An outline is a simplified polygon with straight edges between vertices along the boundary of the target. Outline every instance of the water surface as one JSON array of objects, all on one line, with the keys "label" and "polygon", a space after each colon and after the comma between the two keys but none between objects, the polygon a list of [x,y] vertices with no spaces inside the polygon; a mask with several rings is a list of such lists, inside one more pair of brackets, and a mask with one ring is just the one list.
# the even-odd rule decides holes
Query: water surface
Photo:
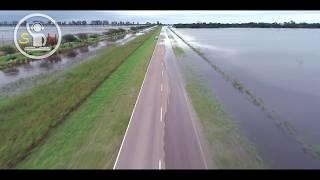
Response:
[{"label": "water surface", "polygon": [[[186,51],[185,62],[191,65],[203,78],[206,83],[218,97],[229,113],[238,123],[251,142],[255,144],[262,157],[271,167],[280,168],[320,168],[320,145],[320,121],[319,117],[320,97],[320,50],[320,29],[278,29],[228,28],[226,29],[173,29],[183,38],[207,57],[211,63],[215,64],[230,77],[239,82],[257,98],[261,99],[266,107],[265,111],[248,100],[247,95],[240,92],[232,86],[231,82],[228,82],[205,61],[181,41],[177,41]],[[267,112],[271,112],[274,119],[269,117]],[[276,122],[280,122],[284,125],[280,127]]]},{"label": "water surface", "polygon": [[57,55],[53,55],[48,58],[40,60],[32,61],[26,64],[19,65],[15,67],[2,70],[0,70],[0,91],[2,87],[3,88],[21,80],[28,81],[33,77],[39,76],[47,74],[54,73],[58,71],[63,71],[70,68],[75,65],[87,60],[89,60],[94,56],[101,50],[108,47],[108,46],[113,44],[120,45],[124,44],[138,36],[139,36],[150,30],[152,28],[149,28],[139,33],[133,34],[127,34],[119,39],[112,41],[101,41],[95,44],[85,47],[77,48],[67,52]]}]

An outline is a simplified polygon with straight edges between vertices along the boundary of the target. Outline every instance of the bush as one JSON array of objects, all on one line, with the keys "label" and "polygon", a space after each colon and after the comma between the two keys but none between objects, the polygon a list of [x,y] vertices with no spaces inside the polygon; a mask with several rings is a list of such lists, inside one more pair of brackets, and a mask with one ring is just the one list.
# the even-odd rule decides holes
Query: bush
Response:
[{"label": "bush", "polygon": [[10,45],[5,45],[1,47],[0,46],[0,51],[2,51],[5,55],[9,54],[13,54],[13,53],[17,52],[17,50],[14,46]]},{"label": "bush", "polygon": [[62,37],[62,42],[73,42],[78,40],[74,35],[70,34],[67,34]]},{"label": "bush", "polygon": [[130,27],[130,30],[135,31],[146,29],[147,28],[152,26],[146,25],[142,25],[144,26],[134,26]]},{"label": "bush", "polygon": [[79,35],[78,33],[78,38],[83,40],[88,39],[88,34],[86,33],[80,33]]},{"label": "bush", "polygon": [[106,32],[104,32],[105,35],[109,35],[114,34],[117,32],[117,29],[110,29]]},{"label": "bush", "polygon": [[130,30],[135,31],[139,30],[138,29],[137,27],[130,27]]},{"label": "bush", "polygon": [[106,32],[103,33],[106,35],[113,35],[122,33],[126,32],[126,30],[121,28],[117,29],[110,29]]},{"label": "bush", "polygon": [[96,38],[100,35],[96,34],[92,34],[88,37],[92,38]]},{"label": "bush", "polygon": [[126,30],[121,28],[120,29],[119,27],[118,32],[122,33],[126,32]]}]

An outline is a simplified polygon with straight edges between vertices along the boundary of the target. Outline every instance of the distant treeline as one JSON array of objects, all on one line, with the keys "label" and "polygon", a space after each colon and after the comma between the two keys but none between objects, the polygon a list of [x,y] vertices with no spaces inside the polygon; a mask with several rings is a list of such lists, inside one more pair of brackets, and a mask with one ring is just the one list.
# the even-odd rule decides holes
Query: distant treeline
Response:
[{"label": "distant treeline", "polygon": [[277,23],[257,23],[253,22],[247,23],[201,23],[183,24],[174,24],[173,27],[178,28],[320,28],[320,23],[296,23],[293,21],[289,21],[291,22]]},{"label": "distant treeline", "polygon": [[[80,21],[68,21],[70,22],[64,21],[57,21],[57,24],[60,25],[111,25],[115,26],[128,25],[155,25],[155,24],[159,25],[162,24],[158,21],[153,23],[148,22],[144,23],[124,21],[117,21],[99,20],[94,20],[89,22],[89,21],[82,20]],[[18,21],[0,21],[0,26],[13,26],[17,25]],[[42,24],[49,25],[53,25],[52,22],[48,21],[50,22],[41,22]],[[27,23],[25,22],[21,24],[24,25]]]}]

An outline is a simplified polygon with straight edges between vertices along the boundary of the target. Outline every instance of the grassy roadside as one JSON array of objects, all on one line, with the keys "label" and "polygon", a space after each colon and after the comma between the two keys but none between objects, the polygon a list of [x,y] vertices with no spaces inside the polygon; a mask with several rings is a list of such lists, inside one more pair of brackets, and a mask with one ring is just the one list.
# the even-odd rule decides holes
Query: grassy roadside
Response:
[{"label": "grassy roadside", "polygon": [[[255,149],[241,133],[236,122],[231,119],[227,112],[225,112],[223,105],[219,102],[212,92],[206,86],[199,76],[193,71],[190,65],[181,63],[184,77],[186,81],[186,89],[195,110],[199,118],[204,131],[205,136],[207,139],[209,149],[216,168],[264,168],[264,164]],[[184,60],[178,52],[180,48],[183,54],[184,50],[175,43],[172,47],[178,59]],[[173,42],[175,41],[172,35],[168,38]]]},{"label": "grassy roadside", "polygon": [[44,144],[38,148],[23,162],[17,168],[112,168],[125,130],[128,122],[145,73],[155,45],[154,36],[161,31],[158,31],[150,38],[136,51],[106,80],[98,88],[80,107],[80,108],[67,118],[66,122],[54,131]]},{"label": "grassy roadside", "polygon": [[[22,160],[29,155],[32,149],[45,142],[46,138],[52,134],[51,131],[55,130],[65,120],[69,113],[73,111],[102,83],[113,74],[116,69],[122,65],[133,52],[156,34],[160,30],[158,29],[136,38],[121,46],[116,46],[110,47],[100,54],[96,56],[91,60],[78,65],[46,84],[37,86],[26,92],[16,97],[9,98],[4,101],[0,102],[0,136],[2,137],[0,141],[0,168],[14,167]],[[115,100],[118,97],[114,96]]]}]

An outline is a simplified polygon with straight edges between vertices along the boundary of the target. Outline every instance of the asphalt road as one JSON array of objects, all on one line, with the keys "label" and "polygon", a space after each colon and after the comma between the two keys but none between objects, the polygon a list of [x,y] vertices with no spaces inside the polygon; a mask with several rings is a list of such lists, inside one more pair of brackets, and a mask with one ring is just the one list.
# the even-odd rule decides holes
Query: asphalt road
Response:
[{"label": "asphalt road", "polygon": [[201,134],[199,129],[198,120],[185,90],[178,64],[165,30],[163,28],[158,40],[141,89],[124,137],[113,169],[203,169],[208,168],[206,157]]}]

